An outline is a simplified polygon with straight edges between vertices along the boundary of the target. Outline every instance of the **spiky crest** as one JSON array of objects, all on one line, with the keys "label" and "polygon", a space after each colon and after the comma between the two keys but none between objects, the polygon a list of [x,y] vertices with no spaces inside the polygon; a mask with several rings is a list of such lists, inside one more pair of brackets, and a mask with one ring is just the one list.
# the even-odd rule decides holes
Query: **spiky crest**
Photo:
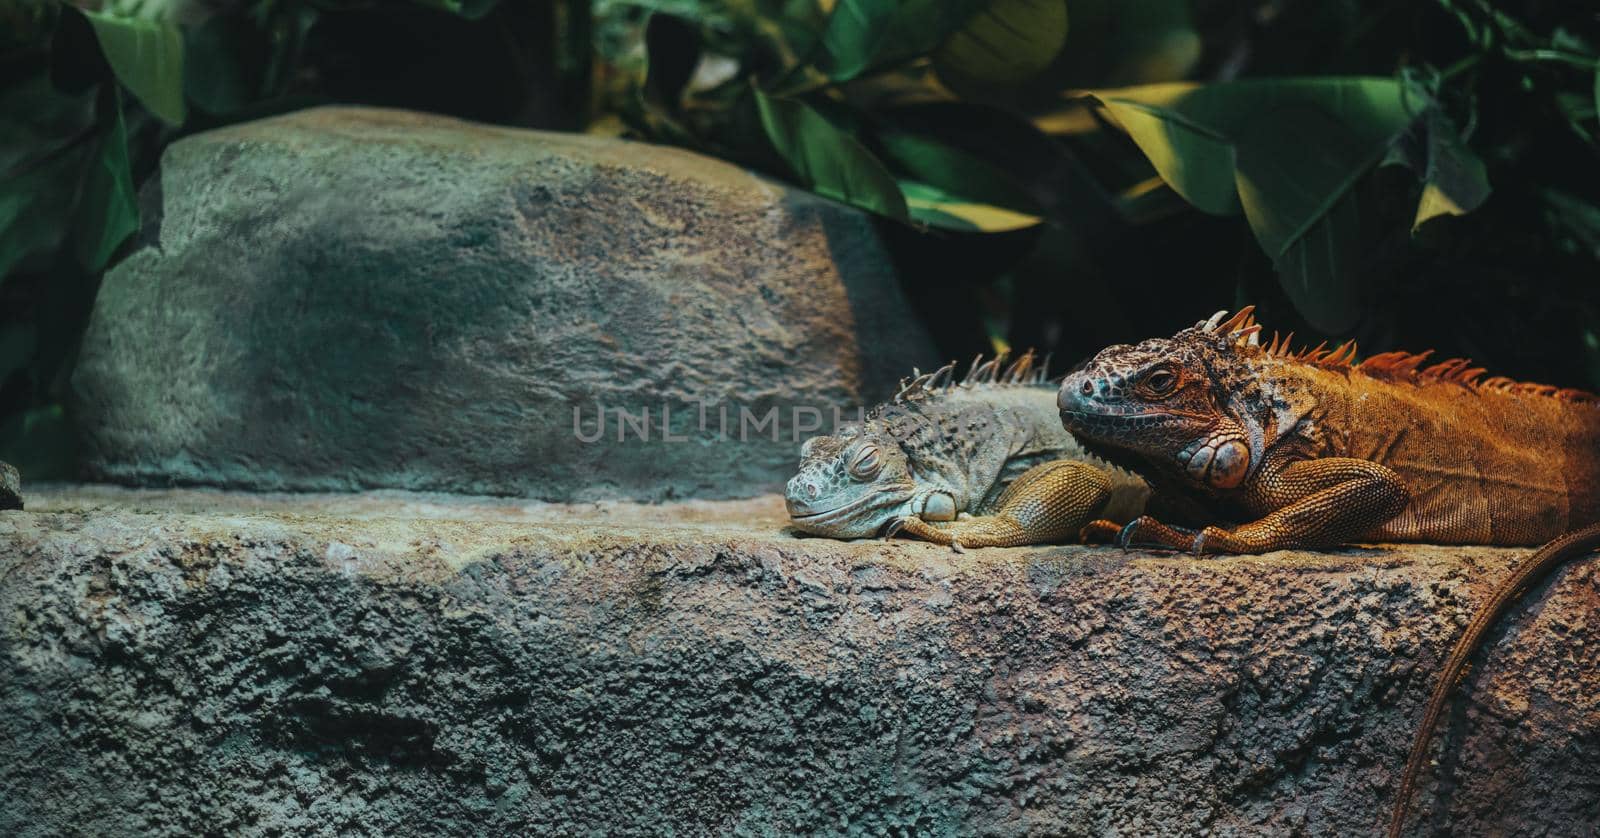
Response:
[{"label": "spiky crest", "polygon": [[1501,376],[1484,379],[1487,369],[1472,366],[1469,359],[1452,358],[1424,367],[1423,363],[1433,354],[1431,349],[1418,353],[1395,351],[1378,354],[1358,362],[1356,342],[1350,340],[1329,351],[1325,342],[1312,349],[1293,349],[1293,332],[1282,338],[1275,333],[1264,347],[1259,342],[1261,327],[1253,318],[1254,306],[1246,306],[1230,317],[1224,309],[1196,324],[1195,330],[1226,337],[1228,346],[1236,347],[1249,357],[1259,355],[1336,371],[1355,371],[1377,380],[1420,386],[1430,384],[1456,384],[1477,392],[1519,396],[1547,397],[1575,403],[1600,404],[1600,396],[1579,389],[1517,381]]},{"label": "spiky crest", "polygon": [[1031,348],[1006,366],[1006,353],[1002,352],[985,362],[981,354],[974,359],[966,374],[958,383],[954,381],[955,360],[932,372],[925,374],[914,368],[912,377],[900,380],[900,388],[893,398],[894,403],[901,404],[936,397],[960,389],[1019,386],[1038,386],[1048,383],[1048,355],[1040,362]]}]

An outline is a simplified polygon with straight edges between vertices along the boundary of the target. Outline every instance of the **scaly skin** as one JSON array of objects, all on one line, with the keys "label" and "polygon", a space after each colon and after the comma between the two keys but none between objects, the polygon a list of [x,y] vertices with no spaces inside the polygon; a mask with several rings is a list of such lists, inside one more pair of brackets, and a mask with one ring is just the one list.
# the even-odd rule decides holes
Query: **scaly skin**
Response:
[{"label": "scaly skin", "polygon": [[834,436],[813,437],[803,445],[800,472],[789,482],[785,495],[793,526],[806,532],[836,538],[861,538],[899,533],[954,547],[1015,546],[1077,539],[1082,526],[1102,514],[1125,520],[1138,512],[1149,489],[1125,471],[1110,476],[1095,466],[1061,426],[1055,407],[1054,390],[1027,354],[1002,372],[1000,359],[974,365],[963,383],[952,383],[953,365],[914,379],[892,401],[874,410],[865,422],[846,426]]},{"label": "scaly skin", "polygon": [[[1420,368],[1427,354],[1387,353],[1354,365],[1355,347],[1294,352],[1276,338],[1263,348],[1249,308],[1224,321],[1224,312],[1170,338],[1108,348],[1064,381],[1057,399],[1064,425],[1091,451],[1146,476],[1159,495],[1181,497],[1197,511],[1194,527],[1174,526],[1145,515],[1120,529],[1117,540],[1208,554],[1327,547],[1358,540],[1501,545],[1548,544],[1496,589],[1452,651],[1417,734],[1389,827],[1398,836],[1438,718],[1469,657],[1500,614],[1538,577],[1600,543],[1600,412],[1600,400],[1586,393],[1488,378],[1461,359]],[[1091,529],[1106,533],[1115,525],[1098,521]]]}]

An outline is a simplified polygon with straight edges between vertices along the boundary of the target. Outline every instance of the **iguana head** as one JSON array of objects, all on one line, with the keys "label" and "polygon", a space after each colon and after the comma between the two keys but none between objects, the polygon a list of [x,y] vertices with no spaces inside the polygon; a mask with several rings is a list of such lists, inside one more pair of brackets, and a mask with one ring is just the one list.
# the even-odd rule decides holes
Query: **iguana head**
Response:
[{"label": "iguana head", "polygon": [[889,523],[910,513],[915,487],[905,453],[891,436],[868,426],[846,426],[837,435],[813,437],[802,446],[800,472],[786,484],[786,504],[793,525],[807,533],[838,538],[859,538],[875,536]]},{"label": "iguana head", "polygon": [[1259,327],[1253,324],[1250,307],[1227,319],[1224,311],[1170,338],[1109,347],[1064,379],[1057,400],[1064,426],[1087,446],[1126,466],[1156,471],[1203,489],[1224,490],[1239,486],[1260,463],[1274,429],[1274,399],[1263,392],[1262,383],[1247,356],[1254,348]]}]

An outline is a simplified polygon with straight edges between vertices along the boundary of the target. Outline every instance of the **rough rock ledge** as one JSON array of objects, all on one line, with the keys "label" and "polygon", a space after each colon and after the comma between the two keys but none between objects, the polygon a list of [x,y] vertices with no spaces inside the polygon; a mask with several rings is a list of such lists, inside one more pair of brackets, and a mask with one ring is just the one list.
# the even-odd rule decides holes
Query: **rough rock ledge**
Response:
[{"label": "rough rock ledge", "polygon": [[[778,501],[562,506],[424,495],[264,496],[55,486],[33,489],[28,512],[0,512],[0,834],[659,834],[832,832],[1021,835],[1363,835],[1378,831],[1438,660],[1470,612],[1526,551],[1482,548],[1379,548],[1203,561],[1083,547],[952,552],[929,545],[803,541],[784,531]],[[1600,813],[1600,572],[1590,561],[1573,565],[1516,610],[1448,722],[1449,751],[1421,799],[1429,829],[1461,835],[1591,835]]]}]

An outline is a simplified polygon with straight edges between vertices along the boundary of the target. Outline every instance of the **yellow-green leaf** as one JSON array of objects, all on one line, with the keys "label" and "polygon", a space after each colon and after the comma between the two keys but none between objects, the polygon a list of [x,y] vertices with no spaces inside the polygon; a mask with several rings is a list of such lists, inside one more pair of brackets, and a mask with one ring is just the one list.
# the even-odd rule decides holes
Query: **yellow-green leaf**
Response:
[{"label": "yellow-green leaf", "polygon": [[1222,215],[1238,214],[1240,208],[1234,180],[1235,152],[1231,143],[1224,137],[1205,127],[1188,122],[1170,111],[1141,102],[1108,95],[1099,97],[1109,114],[1130,137],[1164,180],[1179,194],[1202,211]]},{"label": "yellow-green leaf", "polygon": [[150,20],[120,17],[110,14],[79,9],[92,26],[107,61],[120,82],[150,111],[169,124],[180,125],[185,118],[183,59],[183,40],[181,32],[176,25]]},{"label": "yellow-green leaf", "polygon": [[762,126],[773,147],[792,169],[803,185],[821,195],[900,220],[907,220],[906,204],[892,176],[874,156],[854,138],[835,127],[813,108],[799,100],[766,95],[756,88],[754,92]]},{"label": "yellow-green leaf", "polygon": [[1462,215],[1477,209],[1490,196],[1491,188],[1483,161],[1468,147],[1453,123],[1440,108],[1431,108],[1415,134],[1421,140],[1405,146],[1399,160],[1413,168],[1425,183],[1411,230],[1414,234],[1425,222],[1442,215]]},{"label": "yellow-green leaf", "polygon": [[1068,14],[1065,0],[992,0],[939,48],[934,57],[940,72],[952,71],[979,80],[997,82],[1018,82],[1037,74],[1048,66],[1062,49],[1068,35]]},{"label": "yellow-green leaf", "polygon": [[930,185],[913,181],[901,180],[900,184],[911,219],[942,229],[989,233],[1015,231],[1042,223],[1041,217],[997,206],[965,200]]},{"label": "yellow-green leaf", "polygon": [[1396,137],[1409,125],[1426,102],[1407,103],[1394,79],[1344,77],[1245,81],[1211,85],[1173,83],[1093,92],[1174,190],[1202,210],[1221,214],[1243,209],[1260,244],[1276,260],[1329,210],[1379,160]]}]

